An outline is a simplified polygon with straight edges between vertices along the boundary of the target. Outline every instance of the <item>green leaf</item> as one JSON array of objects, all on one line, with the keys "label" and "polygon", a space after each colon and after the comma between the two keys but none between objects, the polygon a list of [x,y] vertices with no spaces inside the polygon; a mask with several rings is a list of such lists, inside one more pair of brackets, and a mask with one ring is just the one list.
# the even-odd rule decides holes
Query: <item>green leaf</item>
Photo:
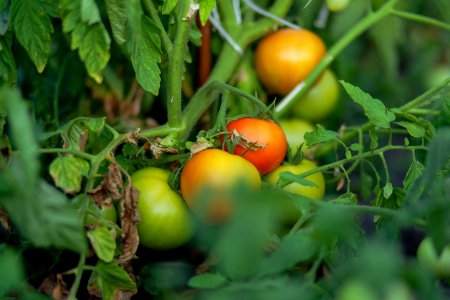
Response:
[{"label": "green leaf", "polygon": [[290,182],[288,183],[294,182],[305,186],[309,186],[318,187],[316,183],[313,182],[308,180],[301,176],[293,174],[293,173],[285,171],[286,172],[282,172],[279,177],[282,184],[285,182]]},{"label": "green leaf", "polygon": [[115,240],[112,233],[105,227],[101,226],[94,229],[95,230],[88,231],[87,235],[99,259],[100,259],[106,262],[110,262],[113,260],[116,248]]},{"label": "green leaf", "polygon": [[416,181],[423,173],[425,168],[423,164],[420,162],[416,160],[414,160],[411,165],[403,181],[403,187],[405,192],[408,192]]},{"label": "green leaf", "polygon": [[10,85],[10,86],[14,86],[17,80],[17,69],[14,57],[12,53],[11,48],[6,41],[4,37],[0,37],[0,83],[6,83]]},{"label": "green leaf", "polygon": [[19,151],[20,160],[17,162],[22,164],[21,168],[22,168],[25,178],[22,180],[32,188],[36,187],[40,166],[38,158],[38,145],[35,137],[33,133],[34,126],[31,122],[31,118],[27,110],[27,106],[24,100],[18,90],[3,86],[0,90],[0,109],[6,110],[8,116],[8,122],[10,126],[10,137]]},{"label": "green leaf", "polygon": [[100,16],[100,14],[97,5],[94,0],[81,0],[81,20],[85,23],[92,25],[101,21]]},{"label": "green leaf", "polygon": [[100,84],[103,78],[101,72],[106,66],[110,58],[110,54],[109,50],[110,44],[110,38],[108,33],[102,23],[97,23],[89,28],[82,39],[79,49],[79,55],[81,59],[85,64],[89,75]]},{"label": "green leaf", "polygon": [[179,0],[164,0],[164,2],[162,8],[162,13],[165,14],[170,14],[173,9],[175,8],[178,3]]},{"label": "green leaf", "polygon": [[378,140],[378,136],[375,131],[371,130],[369,130],[369,133],[371,141],[370,145],[370,149],[376,149],[379,145]]},{"label": "green leaf", "polygon": [[402,127],[406,128],[409,134],[414,137],[420,138],[425,136],[426,132],[425,128],[416,123],[414,123],[406,121],[399,121],[394,123]]},{"label": "green leaf", "polygon": [[103,117],[101,118],[86,118],[81,121],[81,123],[87,127],[90,131],[97,132],[102,131],[105,125],[106,119],[107,118]]},{"label": "green leaf", "polygon": [[161,80],[160,75],[161,72],[158,65],[161,61],[161,47],[159,38],[156,28],[148,17],[142,15],[140,20],[141,20],[133,30],[132,36],[128,43],[128,47],[131,57],[132,64],[136,74],[136,78],[139,83],[145,90],[150,92],[155,95],[158,95]]},{"label": "green leaf", "polygon": [[314,145],[330,141],[336,139],[338,133],[334,131],[328,130],[325,129],[322,125],[318,124],[316,130],[311,132],[307,132],[304,134],[304,138],[306,142],[307,147],[310,147]]},{"label": "green leaf", "polygon": [[105,0],[106,8],[107,13],[109,18],[114,39],[120,45],[124,44],[127,39],[127,21],[126,4],[126,0]]},{"label": "green leaf", "polygon": [[43,71],[47,63],[50,52],[51,34],[53,30],[52,24],[48,15],[40,0],[13,0],[11,8],[11,14],[13,25],[17,38],[20,43],[26,50],[31,59],[35,65],[39,74]]},{"label": "green leaf", "polygon": [[25,280],[25,274],[21,256],[17,252],[12,249],[2,247],[0,250],[0,265],[2,269],[2,272],[0,272],[0,297],[6,294],[14,289],[19,288]]},{"label": "green leaf", "polygon": [[280,246],[271,256],[264,258],[259,275],[262,276],[270,274],[274,274],[285,271],[293,267],[297,264],[311,258],[316,252],[317,248],[315,242],[308,236],[302,233],[288,234],[282,241]]},{"label": "green leaf", "polygon": [[358,202],[357,195],[354,193],[351,192],[340,195],[337,199],[331,201],[331,202],[345,205],[356,205]]},{"label": "green leaf", "polygon": [[346,159],[350,160],[352,157],[351,151],[347,149],[345,152],[345,155]]},{"label": "green leaf", "polygon": [[363,145],[362,145],[358,143],[354,143],[350,145],[350,149],[353,151],[362,151],[363,149]]},{"label": "green leaf", "polygon": [[47,248],[52,246],[71,250],[80,253],[87,251],[87,244],[82,221],[77,211],[71,208],[66,197],[52,186],[43,181],[41,181],[36,189],[23,182],[23,169],[18,164],[12,164],[10,168],[0,174],[0,181],[6,182],[13,191],[9,194],[0,196],[0,206],[4,207],[8,213],[13,223],[17,227],[24,238],[32,242],[34,246],[38,247]]},{"label": "green leaf", "polygon": [[56,186],[62,189],[67,193],[75,193],[79,192],[81,188],[82,176],[87,176],[90,168],[89,164],[86,160],[74,157],[75,156],[62,156],[54,159],[49,168],[49,172],[55,182]]},{"label": "green leaf", "polygon": [[108,263],[101,261],[97,263],[95,272],[93,274],[94,277],[90,280],[95,283],[99,286],[103,299],[115,299],[116,292],[120,290],[125,291],[136,292],[137,288],[135,283],[128,274],[117,262],[113,260],[112,262]]},{"label": "green leaf", "polygon": [[393,191],[393,187],[391,182],[388,182],[383,188],[383,194],[386,199],[387,199],[391,196]]},{"label": "green leaf", "polygon": [[216,0],[200,0],[200,10],[199,14],[201,23],[203,25],[205,25],[213,8],[216,7]]},{"label": "green leaf", "polygon": [[204,289],[211,289],[216,288],[223,285],[227,282],[227,279],[220,274],[218,273],[205,273],[198,275],[194,276],[189,280],[188,284],[190,287]]},{"label": "green leaf", "polygon": [[377,127],[386,128],[390,128],[390,123],[395,119],[395,115],[388,109],[384,106],[383,102],[379,100],[374,98],[370,94],[366,93],[359,88],[341,80],[340,82],[353,100],[360,105],[361,105],[365,112],[365,114],[372,123]]}]

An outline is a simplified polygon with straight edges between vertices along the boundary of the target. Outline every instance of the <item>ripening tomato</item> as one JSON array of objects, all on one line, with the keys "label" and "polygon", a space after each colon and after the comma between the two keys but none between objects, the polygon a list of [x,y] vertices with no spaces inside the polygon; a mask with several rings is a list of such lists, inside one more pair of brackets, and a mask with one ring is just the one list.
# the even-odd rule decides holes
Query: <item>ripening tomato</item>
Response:
[{"label": "ripening tomato", "polygon": [[282,29],[265,37],[259,42],[255,51],[255,67],[258,75],[261,81],[268,91],[277,94],[284,95],[290,92],[295,86],[306,78],[317,65],[326,53],[326,48],[320,37],[311,31],[304,29],[297,30],[293,29]]},{"label": "ripening tomato", "polygon": [[239,138],[239,142],[234,149],[234,154],[239,155],[249,161],[258,169],[261,174],[266,174],[278,167],[285,157],[287,150],[287,142],[286,137],[281,127],[273,121],[247,117],[234,120],[228,123],[227,129],[233,139]]},{"label": "ripening tomato", "polygon": [[132,185],[139,191],[138,204],[138,209],[141,221],[137,226],[140,242],[140,244],[150,248],[161,250],[169,249],[178,247],[190,240],[194,232],[194,223],[189,210],[179,195],[171,189],[168,183],[170,172],[166,170],[150,167],[139,170],[132,175]]},{"label": "ripening tomato", "polygon": [[280,120],[280,125],[285,133],[290,150],[294,154],[303,143],[302,152],[306,152],[308,149],[305,144],[304,135],[307,132],[311,132],[315,130],[314,125],[305,120],[299,119],[287,119],[283,120]]},{"label": "ripening tomato", "polygon": [[323,119],[330,115],[335,110],[339,97],[339,84],[334,74],[330,69],[326,69],[306,94],[293,105],[290,111],[292,115],[310,121],[318,121]]},{"label": "ripening tomato", "polygon": [[[217,223],[226,219],[230,213],[231,208],[230,197],[227,192],[238,184],[244,184],[253,189],[259,188],[261,183],[261,179],[257,169],[252,164],[241,157],[219,149],[206,149],[192,156],[186,163],[182,171],[180,179],[180,192],[189,207],[204,221]],[[197,202],[205,191],[213,193],[206,204]]]},{"label": "ripening tomato", "polygon": [[[313,199],[319,200],[323,198],[325,191],[325,182],[323,173],[319,172],[308,176],[305,179],[314,183],[317,186],[307,186],[296,183],[291,183],[282,188],[291,193],[307,197]],[[297,175],[307,172],[317,167],[316,163],[307,159],[303,159],[298,165],[281,165],[272,172],[265,176],[264,180],[273,185],[276,185],[280,177],[280,174],[284,172],[290,172]],[[280,209],[283,215],[282,218],[286,223],[291,223],[296,221],[300,217],[300,213],[293,202],[285,202]]]}]

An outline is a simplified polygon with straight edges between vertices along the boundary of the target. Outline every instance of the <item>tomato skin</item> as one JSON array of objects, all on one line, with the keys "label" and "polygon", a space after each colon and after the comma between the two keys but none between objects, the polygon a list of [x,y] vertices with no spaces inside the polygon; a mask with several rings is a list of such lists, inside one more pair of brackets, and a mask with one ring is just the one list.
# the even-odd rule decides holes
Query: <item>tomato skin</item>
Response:
[{"label": "tomato skin", "polygon": [[259,42],[255,51],[255,67],[260,80],[269,92],[282,95],[289,93],[295,86],[306,78],[317,65],[326,53],[326,48],[321,38],[311,31],[304,29],[297,30],[293,29],[282,29],[265,37]]},{"label": "tomato skin", "polygon": [[434,244],[431,238],[427,237],[421,242],[417,250],[417,258],[420,263],[433,272],[439,277],[450,277],[450,245],[446,245],[443,250],[441,254],[438,254]]},{"label": "tomato skin", "polygon": [[137,227],[140,240],[140,244],[149,248],[160,250],[172,249],[180,246],[189,241],[193,235],[194,231],[194,223],[189,210],[179,195],[171,189],[168,183],[170,172],[166,170],[155,168],[145,168],[138,171],[132,175],[132,184],[140,193],[138,199],[138,209],[141,220]]},{"label": "tomato skin", "polygon": [[[318,186],[306,186],[296,183],[292,183],[282,188],[291,193],[307,197],[313,199],[318,200],[322,199],[325,193],[325,182],[323,173],[319,172],[308,176],[304,178],[314,183]],[[273,185],[276,185],[282,172],[289,172],[298,175],[311,170],[317,167],[316,163],[307,159],[303,159],[298,165],[284,165],[280,166],[264,177],[265,181]],[[293,202],[285,202],[280,208],[284,222],[289,223],[293,223],[300,217],[300,213]]]},{"label": "tomato skin", "polygon": [[326,0],[326,3],[330,11],[335,12],[339,12],[343,10],[349,5],[350,1],[351,0]]},{"label": "tomato skin", "polygon": [[310,121],[318,121],[323,119],[330,115],[335,109],[339,99],[339,84],[335,75],[330,69],[326,69],[321,75],[308,92],[292,106],[291,111],[293,116],[301,118]]},{"label": "tomato skin", "polygon": [[[230,213],[230,205],[229,200],[226,195],[227,190],[234,187],[237,183],[243,183],[253,189],[258,189],[261,184],[261,179],[258,171],[252,164],[241,157],[219,149],[207,149],[192,156],[185,165],[182,171],[180,179],[180,192],[186,202],[191,209],[204,220],[210,222],[220,222],[226,219]],[[196,201],[201,193],[204,189],[211,189],[214,194],[209,201],[206,216],[202,209]]]},{"label": "tomato skin", "polygon": [[303,144],[302,148],[302,152],[306,152],[309,148],[304,143],[304,134],[307,132],[311,132],[315,130],[314,125],[305,120],[299,119],[286,119],[284,120],[280,120],[280,125],[284,132],[291,152],[294,153],[297,151],[298,147]]},{"label": "tomato skin", "polygon": [[241,137],[247,141],[261,145],[261,148],[247,150],[247,148],[238,144],[234,149],[234,154],[240,155],[254,165],[258,169],[261,174],[266,174],[278,167],[285,157],[287,150],[287,142],[286,137],[281,127],[273,121],[253,118],[239,118],[228,123],[227,128],[228,132],[233,135],[233,132],[237,132]]}]

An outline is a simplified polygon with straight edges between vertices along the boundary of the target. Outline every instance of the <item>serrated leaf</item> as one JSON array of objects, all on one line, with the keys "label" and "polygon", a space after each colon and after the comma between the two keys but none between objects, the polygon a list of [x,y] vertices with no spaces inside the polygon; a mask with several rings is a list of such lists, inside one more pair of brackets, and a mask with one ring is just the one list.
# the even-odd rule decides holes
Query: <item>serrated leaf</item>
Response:
[{"label": "serrated leaf", "polygon": [[101,131],[104,127],[105,126],[106,118],[104,117],[102,118],[88,118],[83,120],[82,122],[90,131],[97,132]]},{"label": "serrated leaf", "polygon": [[370,149],[376,149],[379,145],[378,140],[378,136],[375,131],[371,130],[369,130],[369,133],[371,141],[370,145]]},{"label": "serrated leaf", "polygon": [[92,25],[98,22],[100,22],[100,15],[99,10],[96,3],[95,4],[95,0],[81,0],[81,20],[85,23]]},{"label": "serrated leaf", "polygon": [[56,186],[62,189],[67,193],[75,193],[79,192],[81,188],[82,176],[87,176],[90,167],[88,161],[72,156],[64,156],[54,159],[49,168],[49,172],[52,177],[54,181]]},{"label": "serrated leaf", "polygon": [[52,186],[43,181],[41,181],[36,189],[24,183],[20,174],[23,173],[23,169],[18,166],[13,165],[11,171],[6,174],[5,178],[0,178],[1,181],[7,182],[13,188],[13,193],[6,195],[1,195],[0,200],[1,206],[5,208],[14,225],[20,230],[22,236],[30,241],[34,246],[43,248],[54,247],[68,249],[80,253],[87,251],[87,244],[82,221],[76,210],[70,208],[68,201],[64,195]]},{"label": "serrated leaf", "polygon": [[298,175],[296,175],[290,172],[282,172],[279,177],[281,183],[286,182],[293,182],[306,186],[318,187],[317,184],[302,177]]},{"label": "serrated leaf", "polygon": [[403,181],[403,187],[406,193],[407,192],[408,192],[413,185],[420,176],[422,176],[425,166],[420,162],[416,160],[414,160],[411,165],[407,172],[407,173]]},{"label": "serrated leaf", "polygon": [[402,127],[406,128],[409,134],[414,137],[420,138],[425,136],[426,132],[425,128],[420,125],[419,124],[406,121],[399,121],[394,123]]},{"label": "serrated leaf", "polygon": [[161,61],[161,55],[160,53],[161,49],[159,37],[156,29],[151,20],[147,17],[142,15],[141,20],[137,28],[133,28],[133,33],[128,45],[133,67],[136,73],[136,78],[139,83],[145,90],[150,92],[155,95],[158,95],[161,80],[160,75],[161,72],[158,65]]},{"label": "serrated leaf", "polygon": [[179,0],[164,0],[164,2],[162,8],[162,13],[165,14],[170,14],[172,11],[176,6],[177,5]]},{"label": "serrated leaf", "polygon": [[106,6],[106,10],[109,18],[114,39],[121,46],[127,39],[127,22],[126,1],[124,0],[105,0]]},{"label": "serrated leaf", "polygon": [[101,261],[97,263],[93,281],[97,283],[100,289],[103,299],[116,299],[114,297],[119,290],[125,291],[136,292],[137,288],[135,283],[128,274],[117,262],[113,260],[112,262],[108,263]]},{"label": "serrated leaf", "polygon": [[79,49],[79,54],[82,61],[84,61],[87,70],[89,75],[98,83],[102,82],[102,78],[101,72],[107,64],[110,58],[110,54],[109,50],[110,44],[110,38],[108,33],[104,27],[103,23],[98,23],[90,27],[89,27],[85,35],[82,39]]},{"label": "serrated leaf", "polygon": [[275,274],[289,269],[301,262],[310,259],[316,251],[317,247],[314,241],[307,235],[300,233],[293,234],[290,234],[283,238],[280,246],[271,256],[264,258],[259,275],[262,276],[270,274]]},{"label": "serrated leaf", "polygon": [[352,85],[346,82],[341,80],[340,82],[353,100],[360,105],[361,105],[365,112],[365,114],[368,118],[375,126],[388,129],[390,126],[390,122],[395,121],[395,116],[390,110],[386,108],[382,101],[374,98],[369,94],[363,91],[358,87]]},{"label": "serrated leaf", "polygon": [[39,74],[43,71],[47,63],[50,52],[51,34],[53,30],[52,24],[40,0],[13,0],[11,8],[11,14],[13,25],[17,38],[20,43],[26,50],[29,56],[35,65]]},{"label": "serrated leaf", "polygon": [[197,275],[191,278],[188,283],[189,286],[194,288],[207,289],[211,289],[216,288],[221,286],[227,282],[227,279],[220,274],[218,273],[202,273],[204,274]]},{"label": "serrated leaf", "polygon": [[322,125],[318,124],[317,123],[316,130],[311,132],[307,132],[304,134],[304,138],[306,142],[307,147],[310,147],[314,145],[326,142],[333,140],[337,137],[338,133],[334,131],[330,130],[326,130]]},{"label": "serrated leaf", "polygon": [[200,10],[199,14],[201,23],[203,25],[205,25],[213,8],[216,7],[216,0],[200,0]]},{"label": "serrated leaf", "polygon": [[383,196],[387,199],[391,196],[393,191],[393,187],[391,182],[388,182],[383,188]]},{"label": "serrated leaf", "polygon": [[10,85],[10,86],[14,86],[17,80],[17,69],[14,57],[10,47],[6,42],[4,37],[0,37],[0,83],[6,83]]},{"label": "serrated leaf", "polygon": [[99,259],[100,259],[106,262],[110,262],[113,260],[116,248],[115,240],[111,232],[105,227],[101,226],[94,229],[95,230],[88,231],[87,235]]}]

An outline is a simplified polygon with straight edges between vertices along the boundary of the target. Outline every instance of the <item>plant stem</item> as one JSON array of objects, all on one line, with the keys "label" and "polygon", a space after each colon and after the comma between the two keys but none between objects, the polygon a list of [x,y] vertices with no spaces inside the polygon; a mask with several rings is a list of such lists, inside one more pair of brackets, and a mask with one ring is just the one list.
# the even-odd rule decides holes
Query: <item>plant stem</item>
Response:
[{"label": "plant stem", "polygon": [[398,0],[390,0],[377,11],[368,15],[360,21],[330,49],[321,61],[305,80],[297,85],[292,91],[281,100],[275,108],[275,116],[279,117],[286,113],[295,103],[299,99],[309,90],[320,75],[331,63],[340,52],[344,49],[354,40],[365,31],[380,20],[389,15],[393,6]]},{"label": "plant stem", "polygon": [[439,20],[421,15],[416,14],[403,11],[394,9],[391,9],[390,13],[395,16],[409,20],[434,26],[438,27],[445,30],[450,31],[450,24],[447,23]]},{"label": "plant stem", "polygon": [[[152,1],[150,0],[143,0],[144,5],[148,12],[150,16],[150,17],[157,27],[159,29],[162,40],[163,47],[165,48],[166,52],[167,53],[171,53],[171,52],[173,48],[172,42],[169,37],[162,23],[157,11],[154,6]],[[185,1],[188,2],[190,1]]]},{"label": "plant stem", "polygon": [[80,259],[77,267],[75,271],[76,275],[75,274],[75,279],[70,291],[68,298],[70,300],[76,300],[77,298],[76,296],[78,291],[82,276],[85,265],[86,255],[86,253],[80,253]]},{"label": "plant stem", "polygon": [[184,65],[184,60],[192,17],[188,17],[191,1],[186,0],[184,1],[180,1],[178,5],[181,5],[180,10],[181,8],[183,19],[177,20],[177,24],[173,48],[168,57],[168,73],[167,88],[168,92],[167,97],[168,123],[170,127],[179,128],[181,124],[182,85],[182,81]]}]

